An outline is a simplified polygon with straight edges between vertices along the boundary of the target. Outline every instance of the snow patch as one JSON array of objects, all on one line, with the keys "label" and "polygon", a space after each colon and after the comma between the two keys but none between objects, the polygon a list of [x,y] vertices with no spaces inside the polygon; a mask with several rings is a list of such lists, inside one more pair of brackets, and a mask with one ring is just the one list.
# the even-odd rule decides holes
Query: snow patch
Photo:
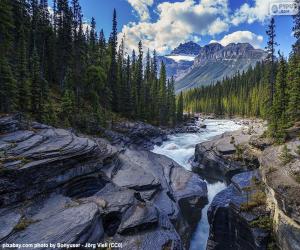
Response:
[{"label": "snow patch", "polygon": [[193,60],[197,57],[194,55],[167,55],[169,56],[164,56],[166,57],[173,60],[178,63],[178,62],[183,61],[195,61]]}]

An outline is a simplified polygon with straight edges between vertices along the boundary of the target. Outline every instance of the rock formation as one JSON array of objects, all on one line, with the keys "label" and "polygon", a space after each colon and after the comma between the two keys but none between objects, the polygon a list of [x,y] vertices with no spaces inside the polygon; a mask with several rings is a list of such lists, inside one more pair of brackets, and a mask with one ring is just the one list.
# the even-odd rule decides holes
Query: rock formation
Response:
[{"label": "rock formation", "polygon": [[[188,247],[191,231],[201,214],[201,210],[207,201],[207,193],[206,184],[197,175],[187,171],[173,161],[166,157],[157,155],[148,151],[136,150],[134,146],[135,138],[139,138],[131,132],[127,134],[131,147],[116,147],[110,144],[106,139],[78,136],[74,132],[24,120],[21,116],[5,116],[0,119],[0,243],[70,243],[79,244],[103,242],[121,242],[124,249],[181,249]],[[196,218],[190,217],[191,212]]]}]

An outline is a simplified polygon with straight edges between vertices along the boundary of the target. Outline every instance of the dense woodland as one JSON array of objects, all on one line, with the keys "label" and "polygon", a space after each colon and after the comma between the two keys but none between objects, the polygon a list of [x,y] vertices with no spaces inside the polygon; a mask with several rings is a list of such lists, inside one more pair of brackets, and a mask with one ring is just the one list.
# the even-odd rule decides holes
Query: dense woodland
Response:
[{"label": "dense woodland", "polygon": [[36,120],[48,123],[74,127],[84,130],[88,130],[89,124],[100,124],[104,126],[116,119],[122,118],[143,120],[158,125],[170,126],[182,120],[183,110],[182,100],[176,105],[173,79],[167,79],[165,65],[157,66],[156,52],[143,52],[141,41],[138,50],[129,55],[125,51],[125,39],[118,43],[117,18],[116,10],[113,12],[112,29],[110,36],[107,40],[102,30],[98,33],[96,29],[96,22],[93,17],[88,29],[84,27],[82,11],[78,0],[54,0],[53,13],[49,14],[48,0],[0,0],[0,112],[5,113],[21,111]]},{"label": "dense woodland", "polygon": [[267,30],[268,40],[266,50],[268,54],[267,58],[245,72],[239,72],[233,77],[224,79],[214,85],[193,89],[188,91],[183,94],[185,109],[190,112],[213,113],[218,115],[254,117],[260,117],[269,121],[269,135],[280,140],[285,137],[285,129],[293,125],[295,122],[300,121],[300,13],[294,17],[294,26],[293,30],[296,41],[288,60],[279,52],[276,56],[276,29],[274,17],[272,18]]}]

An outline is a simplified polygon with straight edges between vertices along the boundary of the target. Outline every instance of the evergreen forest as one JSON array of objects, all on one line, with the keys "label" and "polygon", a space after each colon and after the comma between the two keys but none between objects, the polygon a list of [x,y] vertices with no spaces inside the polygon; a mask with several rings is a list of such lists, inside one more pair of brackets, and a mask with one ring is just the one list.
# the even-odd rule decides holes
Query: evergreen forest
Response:
[{"label": "evergreen forest", "polygon": [[96,19],[92,19],[90,25],[85,25],[79,0],[55,0],[50,14],[47,0],[0,0],[0,113],[20,112],[37,121],[55,125],[76,127],[82,131],[88,131],[90,126],[97,124],[106,126],[115,120],[124,118],[145,121],[156,125],[171,126],[182,120],[183,110],[183,103],[176,105],[173,79],[167,79],[165,65],[158,65],[155,51],[143,51],[142,41],[138,45],[138,51],[133,51],[130,55],[125,52],[125,38],[118,42],[117,19],[116,9],[112,14],[112,29],[109,37],[105,38],[103,30],[98,33],[96,29]]}]

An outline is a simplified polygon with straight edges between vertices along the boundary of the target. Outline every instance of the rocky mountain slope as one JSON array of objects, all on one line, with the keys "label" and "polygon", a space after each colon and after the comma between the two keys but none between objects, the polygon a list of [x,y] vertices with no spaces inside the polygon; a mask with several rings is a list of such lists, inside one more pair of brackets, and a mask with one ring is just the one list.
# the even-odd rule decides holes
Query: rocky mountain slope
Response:
[{"label": "rocky mountain slope", "polygon": [[262,50],[253,48],[250,44],[246,43],[229,44],[225,47],[217,43],[211,43],[201,48],[197,56],[194,61],[193,65],[184,72],[180,72],[183,74],[178,78],[175,86],[177,91],[180,91],[196,87],[209,85],[226,77],[230,77],[231,76],[239,71],[241,72],[248,69],[250,66],[254,66],[257,62],[262,60],[266,57],[266,53]]},{"label": "rocky mountain slope", "polygon": [[179,79],[183,73],[191,67],[195,58],[199,53],[201,46],[193,42],[189,42],[181,44],[176,48],[168,55],[163,56],[159,56],[158,58],[159,66],[163,61],[166,66],[167,76],[169,78],[174,75],[175,79]]},{"label": "rocky mountain slope", "polygon": [[[116,147],[103,138],[80,136],[70,130],[60,129],[25,120],[20,116],[2,116],[0,120],[0,244],[49,243],[59,243],[78,244],[106,242],[117,242],[122,244],[122,249],[181,249],[188,248],[191,232],[201,215],[201,210],[207,202],[207,191],[206,184],[196,174],[189,172],[170,159],[141,149],[141,138],[161,137],[161,131],[152,127],[129,125],[125,131],[106,133],[116,143]],[[138,151],[135,145],[136,140],[135,127],[139,127]],[[46,249],[37,245],[34,249]],[[117,146],[121,140],[124,146]]]}]

